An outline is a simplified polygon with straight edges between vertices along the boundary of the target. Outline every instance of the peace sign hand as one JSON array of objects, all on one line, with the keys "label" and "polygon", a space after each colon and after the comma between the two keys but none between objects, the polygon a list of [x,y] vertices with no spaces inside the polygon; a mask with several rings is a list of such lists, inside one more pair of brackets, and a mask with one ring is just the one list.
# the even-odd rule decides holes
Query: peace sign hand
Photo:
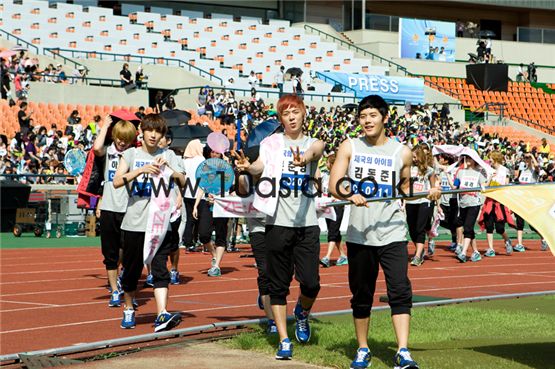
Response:
[{"label": "peace sign hand", "polygon": [[304,155],[301,155],[299,147],[297,145],[296,152],[291,146],[290,149],[293,155],[293,158],[292,165],[297,166],[306,166],[307,163],[305,158]]},{"label": "peace sign hand", "polygon": [[241,150],[238,152],[234,150],[232,152],[231,151],[232,155],[236,160],[235,165],[238,170],[242,172],[248,171],[250,167],[251,163],[250,164],[249,160]]}]

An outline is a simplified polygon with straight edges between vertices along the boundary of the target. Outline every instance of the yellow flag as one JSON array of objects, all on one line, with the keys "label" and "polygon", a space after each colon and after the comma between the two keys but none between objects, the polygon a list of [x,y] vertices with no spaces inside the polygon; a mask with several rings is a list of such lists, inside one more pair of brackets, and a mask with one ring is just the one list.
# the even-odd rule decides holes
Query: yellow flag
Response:
[{"label": "yellow flag", "polygon": [[555,257],[555,183],[550,184],[528,185],[521,186],[493,188],[489,189],[484,192],[485,196],[497,201],[502,204],[521,217],[538,231],[547,242],[552,253]]}]

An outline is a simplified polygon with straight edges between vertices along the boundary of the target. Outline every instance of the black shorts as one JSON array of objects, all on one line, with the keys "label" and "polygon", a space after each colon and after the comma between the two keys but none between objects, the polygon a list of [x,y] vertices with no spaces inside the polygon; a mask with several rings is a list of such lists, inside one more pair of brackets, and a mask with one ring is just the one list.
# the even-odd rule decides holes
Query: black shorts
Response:
[{"label": "black shorts", "polygon": [[102,209],[100,219],[100,230],[101,248],[104,259],[103,262],[107,270],[116,270],[118,267],[119,255],[120,249],[123,249],[123,233],[121,229],[121,224],[125,213],[121,213],[103,210]]}]

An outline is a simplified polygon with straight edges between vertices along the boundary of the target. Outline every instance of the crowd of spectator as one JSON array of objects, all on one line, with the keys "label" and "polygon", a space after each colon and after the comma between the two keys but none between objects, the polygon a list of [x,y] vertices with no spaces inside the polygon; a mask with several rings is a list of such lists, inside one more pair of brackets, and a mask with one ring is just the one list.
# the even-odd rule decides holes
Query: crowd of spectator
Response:
[{"label": "crowd of spectator", "polygon": [[[426,104],[410,107],[405,114],[399,114],[396,106],[391,107],[390,118],[387,128],[388,135],[412,147],[421,142],[429,145],[448,144],[470,146],[486,158],[493,151],[500,151],[505,155],[506,165],[509,169],[517,168],[525,153],[532,153],[540,165],[543,179],[553,178],[554,172],[554,163],[549,146],[545,140],[540,147],[532,147],[526,142],[511,142],[506,138],[484,133],[479,125],[467,125],[454,122],[450,116],[447,104],[441,106]],[[67,174],[63,164],[64,155],[69,149],[78,148],[86,152],[91,148],[96,135],[98,124],[103,117],[97,116],[90,122],[83,122],[78,110],[71,111],[64,130],[58,129],[54,123],[49,130],[33,122],[33,113],[25,99],[21,98],[19,102],[20,110],[17,112],[20,130],[14,137],[1,136],[0,151],[0,174]],[[224,133],[230,133],[232,147],[236,147],[235,136],[237,123],[241,125],[241,143],[244,148],[249,133],[261,122],[276,117],[277,113],[272,103],[267,105],[253,86],[251,96],[243,99],[237,99],[233,91],[224,88],[216,90],[207,86],[199,90],[197,98],[197,115],[205,115],[210,119],[220,119]],[[358,136],[360,129],[356,121],[356,104],[347,105],[327,108],[309,107],[304,127],[308,135],[319,138],[326,142],[325,157],[331,155],[345,138]],[[154,112],[177,108],[173,96],[159,92],[155,98]],[[30,183],[73,183],[72,178],[22,176],[18,180]],[[135,113],[139,118],[145,115],[145,110],[143,106]]]},{"label": "crowd of spectator", "polygon": [[[59,63],[55,65],[51,63],[42,68],[37,57],[28,57],[26,50],[21,50],[8,57],[4,57],[0,59],[0,87],[2,99],[11,101],[11,104],[15,104],[15,100],[24,99],[28,97],[32,82],[63,83],[83,83],[89,71],[84,66],[79,65],[75,68],[70,76],[67,75],[63,65]],[[15,91],[12,91],[11,86],[12,81],[14,86]]]}]

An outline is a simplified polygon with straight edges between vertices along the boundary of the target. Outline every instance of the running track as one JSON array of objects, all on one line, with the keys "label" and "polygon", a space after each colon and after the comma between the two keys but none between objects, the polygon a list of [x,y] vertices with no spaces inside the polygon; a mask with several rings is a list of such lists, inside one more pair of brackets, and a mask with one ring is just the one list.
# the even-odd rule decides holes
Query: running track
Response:
[{"label": "running track", "polygon": [[[104,269],[99,248],[70,248],[66,249],[36,249],[0,250],[0,322],[0,355],[71,345],[154,332],[152,325],[155,312],[155,303],[151,289],[143,289],[138,296],[137,328],[133,330],[120,330],[121,308],[108,308],[108,296]],[[475,263],[459,264],[450,253],[444,250],[445,242],[439,244],[434,258],[418,268],[410,267],[410,273],[414,294],[450,298],[551,290],[555,290],[555,258],[548,252],[539,252],[539,241],[527,241],[529,250],[524,254],[515,253],[511,256],[501,255]],[[253,258],[240,258],[240,253],[225,254],[221,278],[210,278],[206,274],[210,261],[208,255],[198,253],[186,254],[182,251],[180,263],[181,285],[170,287],[170,310],[182,312],[184,319],[179,328],[189,327],[221,321],[239,320],[263,317],[256,305],[256,272]],[[350,295],[346,276],[347,267],[334,267],[320,270],[322,289],[313,311],[326,311],[348,309]],[[380,273],[375,300],[385,293],[384,275]],[[294,281],[289,299],[292,303],[298,293],[298,284]],[[495,241],[499,251],[502,241]]]}]

